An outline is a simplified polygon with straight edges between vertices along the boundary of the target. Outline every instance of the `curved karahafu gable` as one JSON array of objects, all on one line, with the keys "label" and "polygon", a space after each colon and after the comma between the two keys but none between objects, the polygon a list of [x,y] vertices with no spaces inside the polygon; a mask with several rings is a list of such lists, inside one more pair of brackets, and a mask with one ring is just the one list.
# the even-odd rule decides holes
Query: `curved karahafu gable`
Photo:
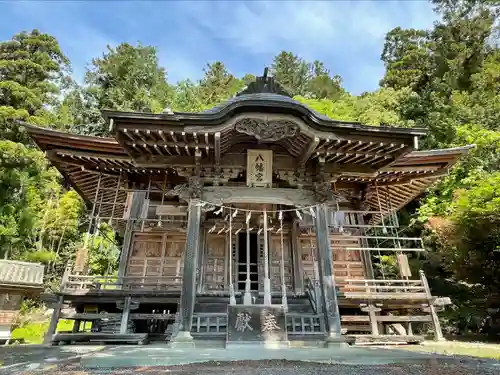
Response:
[{"label": "curved karahafu gable", "polygon": [[387,126],[371,126],[353,122],[334,120],[314,110],[302,103],[292,98],[272,93],[253,93],[234,97],[210,109],[198,113],[172,112],[168,111],[160,114],[127,112],[107,110],[101,110],[102,114],[107,121],[113,120],[112,130],[116,125],[125,123],[146,127],[154,125],[171,129],[182,127],[187,131],[192,131],[196,129],[209,129],[224,123],[229,118],[242,113],[261,113],[291,115],[300,118],[316,131],[330,133],[334,131],[363,135],[382,136],[390,136],[396,139],[400,138],[404,139],[409,137],[412,143],[414,136],[422,136],[426,134],[425,129],[409,128],[399,128]]}]

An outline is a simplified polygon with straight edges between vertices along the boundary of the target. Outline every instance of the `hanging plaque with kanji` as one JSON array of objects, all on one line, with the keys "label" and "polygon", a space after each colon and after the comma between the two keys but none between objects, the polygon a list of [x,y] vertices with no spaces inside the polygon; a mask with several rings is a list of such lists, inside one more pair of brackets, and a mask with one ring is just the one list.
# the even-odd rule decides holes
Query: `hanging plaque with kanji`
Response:
[{"label": "hanging plaque with kanji", "polygon": [[272,183],[272,163],[273,155],[271,150],[247,150],[247,186],[262,187],[270,187]]}]

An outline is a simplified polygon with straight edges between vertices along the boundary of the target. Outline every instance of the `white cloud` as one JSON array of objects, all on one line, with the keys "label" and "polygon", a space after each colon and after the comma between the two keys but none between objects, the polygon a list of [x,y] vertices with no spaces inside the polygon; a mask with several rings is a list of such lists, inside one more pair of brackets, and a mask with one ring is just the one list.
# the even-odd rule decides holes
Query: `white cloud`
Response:
[{"label": "white cloud", "polygon": [[166,67],[171,82],[186,78],[197,79],[202,75],[202,69],[208,61],[222,60],[231,71],[241,73],[249,72],[260,73],[265,65],[269,65],[274,55],[282,50],[291,51],[309,60],[320,59],[334,72],[342,75],[347,88],[355,93],[376,88],[382,65],[379,60],[385,34],[395,26],[422,28],[430,27],[435,18],[430,3],[423,1],[280,1],[275,0],[242,2],[200,1],[166,2],[99,2],[99,8],[92,2],[58,2],[38,1],[0,3],[0,14],[8,14],[9,30],[0,24],[0,36],[7,38],[21,29],[38,28],[57,37],[64,51],[72,61],[75,79],[82,80],[87,62],[105,52],[107,44],[116,45],[121,42],[134,43],[138,41],[158,47],[160,62]]},{"label": "white cloud", "polygon": [[[407,2],[355,1],[351,2],[339,1],[259,1],[255,2],[184,2],[182,8],[186,17],[192,17],[196,26],[201,27],[211,32],[213,36],[229,41],[233,44],[255,53],[275,53],[281,49],[293,46],[316,52],[318,48],[331,47],[335,42],[340,44],[375,42],[384,37],[385,33],[405,20],[413,24],[419,23],[418,27],[428,26],[423,21],[431,12],[427,2]],[[361,39],[352,40],[353,36]]]},{"label": "white cloud", "polygon": [[237,49],[241,53],[266,56],[269,60],[281,50],[289,50],[309,60],[318,59],[324,61],[331,71],[344,75],[346,87],[356,93],[376,87],[383,71],[379,58],[386,33],[393,28],[399,26],[404,27],[429,28],[436,17],[429,3],[422,1],[386,1],[298,1],[208,2],[185,2],[181,8],[183,15],[191,18],[193,27],[197,27]]}]

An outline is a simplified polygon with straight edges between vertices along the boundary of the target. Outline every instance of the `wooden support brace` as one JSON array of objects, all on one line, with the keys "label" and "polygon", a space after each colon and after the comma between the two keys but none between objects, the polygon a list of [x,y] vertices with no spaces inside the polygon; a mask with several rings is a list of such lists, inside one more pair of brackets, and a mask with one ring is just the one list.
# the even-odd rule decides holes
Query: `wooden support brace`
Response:
[{"label": "wooden support brace", "polygon": [[435,333],[435,341],[441,341],[445,340],[442,331],[438,315],[437,314],[436,309],[432,302],[432,297],[428,283],[425,275],[423,270],[420,270],[420,276],[421,280],[426,292],[429,302],[429,306],[428,308],[431,316],[434,329]]},{"label": "wooden support brace", "polygon": [[56,331],[63,303],[63,296],[59,296],[58,299],[57,303],[54,307],[50,322],[49,327],[45,336],[44,340],[44,344],[49,345],[52,343],[52,338]]}]

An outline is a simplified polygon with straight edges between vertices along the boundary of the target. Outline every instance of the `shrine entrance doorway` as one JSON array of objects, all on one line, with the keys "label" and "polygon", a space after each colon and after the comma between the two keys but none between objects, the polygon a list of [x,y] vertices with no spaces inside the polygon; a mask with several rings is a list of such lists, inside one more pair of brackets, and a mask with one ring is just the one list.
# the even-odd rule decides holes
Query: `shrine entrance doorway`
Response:
[{"label": "shrine entrance doorway", "polygon": [[258,237],[257,233],[249,233],[249,251],[247,251],[247,233],[238,233],[237,276],[237,290],[241,292],[245,292],[245,284],[247,276],[247,264],[249,264],[250,288],[251,291],[259,291],[259,271],[258,262],[259,258],[258,243]]}]

